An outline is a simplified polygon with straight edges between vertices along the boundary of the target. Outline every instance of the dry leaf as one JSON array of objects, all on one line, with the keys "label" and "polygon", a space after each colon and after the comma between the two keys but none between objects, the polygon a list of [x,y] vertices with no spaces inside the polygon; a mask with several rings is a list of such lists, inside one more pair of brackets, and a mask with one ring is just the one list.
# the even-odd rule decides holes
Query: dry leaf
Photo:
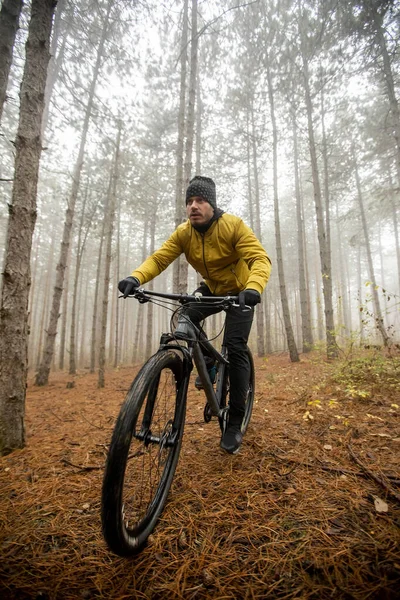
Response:
[{"label": "dry leaf", "polygon": [[383,500],[376,496],[374,496],[373,495],[375,508],[378,513],[387,512],[388,512],[388,507],[387,503],[383,501]]}]

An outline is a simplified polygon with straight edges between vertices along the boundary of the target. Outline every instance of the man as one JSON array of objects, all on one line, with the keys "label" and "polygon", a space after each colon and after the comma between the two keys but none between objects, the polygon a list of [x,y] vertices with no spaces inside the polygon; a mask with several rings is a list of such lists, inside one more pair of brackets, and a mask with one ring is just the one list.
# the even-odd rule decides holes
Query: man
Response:
[{"label": "man", "polygon": [[[242,442],[241,426],[250,372],[250,366],[246,348],[254,315],[254,306],[261,301],[261,294],[268,280],[271,269],[271,262],[266,252],[252,231],[240,218],[226,213],[217,207],[215,182],[210,178],[197,176],[191,180],[186,192],[186,209],[188,220],[179,226],[165,243],[127,278],[119,282],[118,287],[125,297],[133,293],[135,289],[157,276],[183,252],[187,260],[204,279],[196,293],[206,296],[239,295],[239,307],[231,307],[227,313],[226,322],[226,337],[230,367],[230,397],[228,421],[226,429],[221,440],[221,447],[232,455],[238,451]],[[204,318],[221,310],[199,305],[194,309],[187,308],[185,312],[198,327]],[[250,310],[243,311],[244,306],[251,306]]]}]

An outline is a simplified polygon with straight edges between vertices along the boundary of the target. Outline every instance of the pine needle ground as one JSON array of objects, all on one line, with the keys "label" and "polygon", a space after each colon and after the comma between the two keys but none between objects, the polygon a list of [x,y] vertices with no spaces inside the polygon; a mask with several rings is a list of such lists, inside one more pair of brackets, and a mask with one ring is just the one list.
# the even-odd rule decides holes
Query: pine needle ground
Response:
[{"label": "pine needle ground", "polygon": [[42,389],[29,385],[27,403],[27,448],[0,459],[0,597],[5,600],[134,599],[316,599],[355,600],[399,598],[400,582],[400,476],[398,459],[400,444],[400,388],[396,364],[392,378],[369,373],[363,356],[364,381],[356,381],[350,372],[355,363],[347,360],[341,370],[315,354],[303,356],[300,364],[291,364],[285,354],[257,361],[257,390],[253,418],[240,453],[232,457],[220,451],[218,423],[203,423],[204,395],[192,386],[189,396],[183,449],[167,506],[144,552],[127,560],[113,555],[103,542],[100,520],[100,494],[105,457],[115,418],[136,369],[122,368],[107,373],[106,389],[97,390],[97,376],[83,373],[74,378],[74,387],[66,387],[70,377],[55,373],[49,386]]}]

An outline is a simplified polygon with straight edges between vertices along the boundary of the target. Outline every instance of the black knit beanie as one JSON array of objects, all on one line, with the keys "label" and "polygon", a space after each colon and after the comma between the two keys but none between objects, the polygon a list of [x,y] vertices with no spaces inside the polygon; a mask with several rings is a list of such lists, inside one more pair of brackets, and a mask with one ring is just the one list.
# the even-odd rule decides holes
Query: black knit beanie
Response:
[{"label": "black knit beanie", "polygon": [[188,187],[186,193],[186,205],[190,197],[198,196],[204,198],[212,206],[214,210],[217,208],[216,197],[216,187],[214,182],[211,178],[202,176],[196,176],[191,179]]}]

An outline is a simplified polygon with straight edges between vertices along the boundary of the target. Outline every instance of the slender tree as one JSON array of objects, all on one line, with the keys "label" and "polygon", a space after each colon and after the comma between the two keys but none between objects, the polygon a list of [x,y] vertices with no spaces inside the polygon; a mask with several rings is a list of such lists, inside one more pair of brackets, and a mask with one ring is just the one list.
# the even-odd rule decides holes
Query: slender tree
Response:
[{"label": "slender tree", "polygon": [[44,95],[49,57],[49,47],[53,15],[55,4],[53,0],[32,0],[28,39],[26,46],[26,60],[20,94],[20,119],[15,143],[16,151],[14,180],[8,227],[0,313],[0,454],[6,454],[17,448],[23,447],[25,443],[24,415],[27,374],[28,320],[28,306],[30,282],[30,264],[32,239],[36,218],[36,205],[37,187],[41,149],[41,123],[44,106]]},{"label": "slender tree", "polygon": [[294,173],[296,205],[297,231],[298,263],[301,324],[303,347],[303,352],[306,353],[312,349],[313,341],[309,301],[307,290],[306,262],[304,224],[300,183],[299,166],[298,135],[298,130],[296,116],[293,109],[292,117],[293,139]]},{"label": "slender tree", "polygon": [[269,59],[268,55],[265,62],[269,101],[272,129],[273,175],[274,205],[275,232],[277,259],[280,294],[286,335],[291,362],[299,362],[299,357],[297,347],[294,336],[291,320],[286,288],[286,283],[284,271],[280,221],[279,208],[278,185],[278,173],[277,169],[278,165],[277,151],[278,147],[278,133],[275,112],[275,104],[273,83]]},{"label": "slender tree", "polygon": [[102,301],[101,332],[99,351],[99,364],[98,385],[99,389],[105,386],[105,367],[106,345],[107,322],[109,289],[110,285],[110,274],[112,254],[112,241],[114,226],[117,197],[117,187],[120,158],[120,146],[122,125],[119,120],[116,143],[115,156],[112,173],[109,197],[107,204],[107,210],[105,216],[106,229],[105,233],[106,247],[104,278]]},{"label": "slender tree", "polygon": [[[197,12],[197,0],[192,0],[191,21],[191,28],[192,26],[191,37],[190,68],[189,87],[186,128],[185,158],[184,161],[184,188],[188,185],[192,173],[193,155],[195,120],[195,107],[196,99],[197,77],[198,51]],[[178,289],[179,293],[183,293],[187,292],[188,263],[182,259],[179,268],[179,284]]]},{"label": "slender tree", "polygon": [[97,55],[88,97],[82,131],[81,139],[77,159],[74,170],[72,187],[65,220],[59,261],[57,267],[57,274],[49,320],[46,336],[46,341],[42,360],[34,382],[40,386],[47,385],[54,352],[55,342],[62,294],[69,247],[74,218],[75,207],[80,185],[80,181],[88,131],[93,104],[96,86],[103,58],[105,41],[107,36],[110,15],[113,3],[113,0],[109,0],[102,28],[101,36],[97,50]]},{"label": "slender tree", "polygon": [[321,187],[314,127],[312,95],[310,87],[310,77],[309,61],[307,53],[309,49],[310,42],[307,36],[306,23],[306,18],[304,14],[299,11],[299,17],[298,22],[299,26],[300,46],[300,50],[303,72],[303,83],[307,115],[308,137],[311,164],[318,237],[320,255],[326,330],[327,352],[328,358],[336,358],[338,355],[338,348],[336,343],[332,291],[332,274],[330,256],[330,250],[328,244],[329,235],[327,235],[326,227],[328,222],[325,221],[325,209],[323,202]]},{"label": "slender tree", "polygon": [[354,146],[354,143],[352,151],[353,155],[354,173],[356,184],[358,204],[360,211],[366,249],[367,254],[368,270],[371,283],[371,289],[374,311],[374,317],[376,326],[382,337],[384,345],[387,346],[389,341],[389,337],[385,328],[377,290],[377,286],[375,276],[369,237],[364,205],[359,172]]},{"label": "slender tree", "polygon": [[78,240],[76,252],[76,257],[73,290],[72,299],[71,318],[69,358],[69,374],[76,374],[76,320],[78,296],[78,285],[83,254],[85,246],[86,237],[83,229],[84,225],[85,214],[88,192],[87,186],[83,198],[78,234]]},{"label": "slender tree", "polygon": [[9,75],[12,62],[13,52],[16,34],[18,29],[21,10],[22,10],[23,0],[3,0],[0,15],[0,123],[2,118],[3,107],[6,100],[6,94]]},{"label": "slender tree", "polygon": [[[180,50],[180,88],[179,101],[178,124],[178,136],[176,148],[176,172],[175,195],[175,228],[185,220],[184,199],[184,179],[183,162],[184,146],[185,124],[187,64],[188,23],[188,0],[184,0],[182,23],[181,52]],[[180,274],[179,273],[183,258],[179,257],[173,264],[173,282],[175,291],[179,289]]]}]

